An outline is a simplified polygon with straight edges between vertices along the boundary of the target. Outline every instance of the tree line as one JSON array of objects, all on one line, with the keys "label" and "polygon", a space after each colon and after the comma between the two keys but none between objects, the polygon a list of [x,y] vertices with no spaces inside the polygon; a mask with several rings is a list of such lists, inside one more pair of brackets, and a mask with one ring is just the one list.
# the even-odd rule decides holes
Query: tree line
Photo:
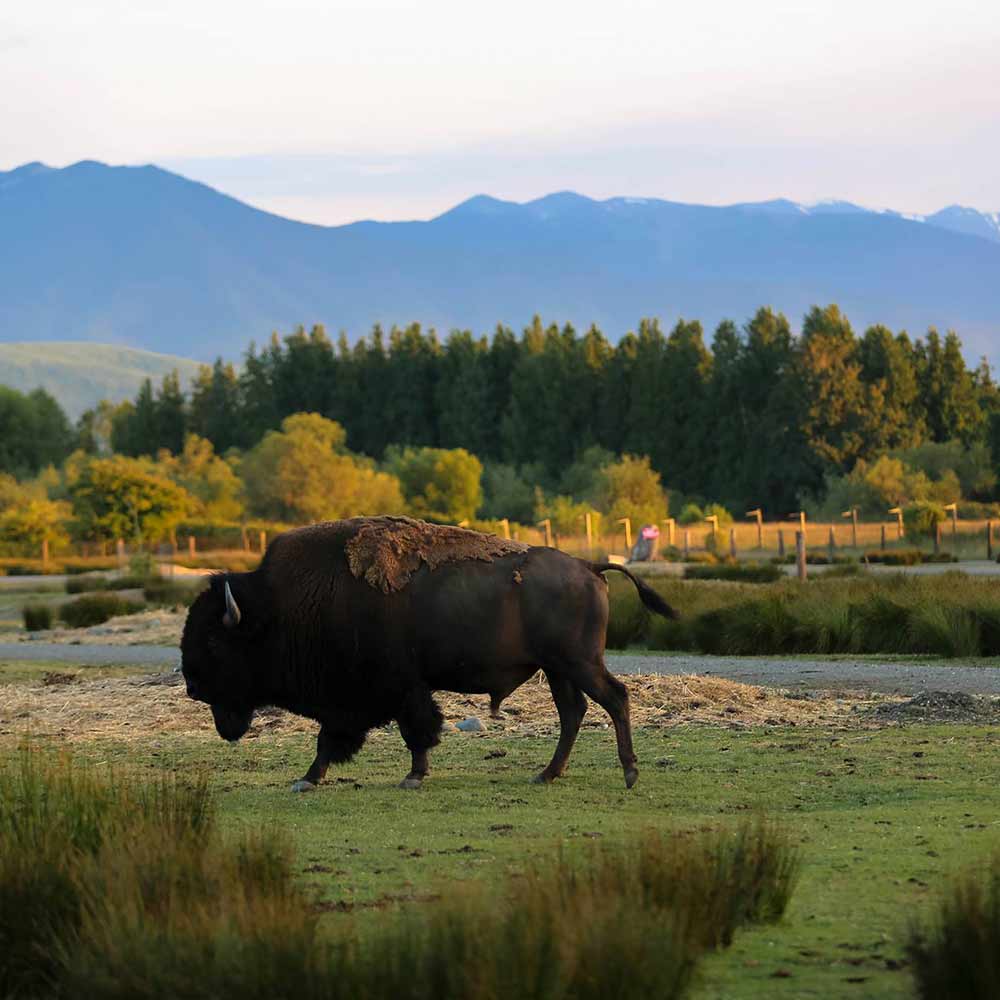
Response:
[{"label": "tree line", "polygon": [[974,369],[966,364],[958,334],[931,330],[917,339],[876,324],[858,336],[839,307],[812,307],[796,335],[786,316],[763,307],[741,327],[730,321],[719,323],[708,344],[700,322],[682,320],[665,333],[656,319],[646,319],[614,345],[594,326],[581,334],[568,325],[545,325],[538,317],[518,335],[502,325],[489,337],[457,330],[443,339],[416,324],[384,332],[379,326],[352,346],[343,335],[334,344],[320,325],[248,349],[240,370],[220,359],[203,368],[186,393],[174,374],[155,387],[147,379],[134,401],[87,411],[76,428],[75,443],[91,453],[106,450],[133,456],[182,452],[188,433],[210,440],[217,453],[251,449],[296,412],[318,413],[343,427],[350,450],[383,461],[394,445],[466,450],[484,462],[484,488],[489,498],[491,482],[515,490],[538,483],[551,492],[565,492],[566,473],[588,453],[647,456],[665,486],[688,498],[718,500],[731,507],[762,506],[771,516],[783,516],[807,496],[821,496],[831,477],[843,476],[889,452],[952,441],[988,448],[995,465],[1000,457],[1000,395],[985,361]]}]

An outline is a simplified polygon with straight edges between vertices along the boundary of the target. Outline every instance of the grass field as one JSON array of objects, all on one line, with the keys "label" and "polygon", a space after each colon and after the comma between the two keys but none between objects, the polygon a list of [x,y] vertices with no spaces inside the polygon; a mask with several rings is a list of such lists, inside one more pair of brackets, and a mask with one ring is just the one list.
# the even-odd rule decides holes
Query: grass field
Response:
[{"label": "grass field", "polygon": [[[819,997],[905,997],[913,994],[902,947],[910,920],[927,911],[947,877],[988,854],[1000,843],[1000,787],[995,779],[1000,737],[996,728],[935,725],[881,728],[692,725],[636,730],[642,776],[631,793],[623,789],[610,733],[598,728],[583,731],[566,778],[547,788],[528,783],[552,752],[553,736],[448,734],[433,755],[431,777],[419,793],[395,788],[406,767],[406,753],[397,732],[377,731],[355,762],[331,772],[329,784],[305,796],[287,790],[312,758],[313,740],[306,730],[273,735],[265,729],[234,747],[223,743],[210,730],[206,711],[205,730],[200,734],[136,733],[129,738],[76,739],[73,752],[90,761],[122,765],[149,774],[207,772],[219,802],[221,824],[231,832],[275,827],[292,839],[300,882],[321,901],[325,926],[347,919],[378,920],[387,908],[433,906],[435,898],[452,893],[457,882],[473,879],[495,886],[561,848],[573,852],[597,841],[610,843],[643,829],[693,831],[718,829],[758,813],[774,819],[801,849],[802,874],[786,917],[779,925],[745,929],[729,950],[706,957],[694,998]],[[35,681],[45,665],[33,665],[15,684]],[[0,753],[12,753],[17,740],[5,737]]]}]

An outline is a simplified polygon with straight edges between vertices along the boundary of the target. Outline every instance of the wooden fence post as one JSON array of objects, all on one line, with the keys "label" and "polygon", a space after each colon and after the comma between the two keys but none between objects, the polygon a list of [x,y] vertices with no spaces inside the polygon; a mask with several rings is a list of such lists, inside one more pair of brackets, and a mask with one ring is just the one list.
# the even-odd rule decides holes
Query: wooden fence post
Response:
[{"label": "wooden fence post", "polygon": [[242,547],[244,552],[250,552],[250,547],[249,538],[247,530],[245,526],[241,526],[241,539]]},{"label": "wooden fence post", "polygon": [[993,521],[988,519],[986,527],[987,554],[987,558],[992,561],[993,557]]},{"label": "wooden fence post", "polygon": [[259,534],[260,551],[262,555],[265,553],[267,545],[267,532],[262,530]]},{"label": "wooden fence post", "polygon": [[886,548],[886,531],[884,522],[881,526],[881,533],[880,548],[884,551]]},{"label": "wooden fence post", "polygon": [[120,568],[124,567],[126,559],[125,546],[124,540],[119,537],[116,541],[116,556]]},{"label": "wooden fence post", "polygon": [[934,539],[934,551],[936,555],[940,552],[942,539],[941,523],[940,520],[935,522]]},{"label": "wooden fence post", "polygon": [[736,542],[735,529],[731,527],[729,533],[729,538],[730,556],[735,560],[737,556],[737,547]]},{"label": "wooden fence post", "polygon": [[779,558],[784,559],[785,555],[785,545],[783,529],[779,528],[777,533],[778,537],[778,552]]},{"label": "wooden fence post", "polygon": [[807,564],[806,553],[805,532],[800,530],[796,532],[796,554],[797,576],[800,581],[805,581],[807,578]]},{"label": "wooden fence post", "polygon": [[196,539],[194,535],[188,535],[188,555],[191,559],[195,558],[197,549]]},{"label": "wooden fence post", "polygon": [[47,564],[49,561],[49,540],[45,537],[42,541],[41,552],[41,556],[43,564]]},{"label": "wooden fence post", "polygon": [[690,530],[685,528],[683,536],[683,556],[685,561],[688,560],[690,552]]},{"label": "wooden fence post", "polygon": [[836,543],[834,528],[832,524],[831,525],[829,531],[828,549],[829,559],[832,564],[835,557]]}]

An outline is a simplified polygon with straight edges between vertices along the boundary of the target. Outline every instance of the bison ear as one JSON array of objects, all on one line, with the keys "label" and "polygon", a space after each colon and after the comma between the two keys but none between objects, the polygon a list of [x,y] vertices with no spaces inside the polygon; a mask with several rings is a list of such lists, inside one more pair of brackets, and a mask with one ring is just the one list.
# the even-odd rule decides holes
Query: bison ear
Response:
[{"label": "bison ear", "polygon": [[228,579],[226,579],[224,587],[226,609],[223,619],[224,626],[228,628],[232,628],[239,625],[242,617],[241,612],[232,592]]}]

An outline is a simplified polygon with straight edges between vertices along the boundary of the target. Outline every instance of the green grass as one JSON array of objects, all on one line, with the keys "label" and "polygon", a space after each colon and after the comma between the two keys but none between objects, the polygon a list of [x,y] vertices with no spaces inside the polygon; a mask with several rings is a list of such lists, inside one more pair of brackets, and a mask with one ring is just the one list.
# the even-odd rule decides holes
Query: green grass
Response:
[{"label": "green grass", "polygon": [[818,577],[803,583],[793,580],[754,585],[723,581],[652,579],[648,581],[682,615],[679,621],[666,621],[645,611],[628,581],[610,581],[611,614],[607,646],[612,649],[642,644],[656,650],[684,650],[723,655],[863,654],[906,653],[958,658],[1000,655],[1000,579],[974,577],[955,572],[932,577],[919,577],[900,574],[826,579]]},{"label": "green grass", "polygon": [[104,665],[81,665],[59,661],[5,660],[0,659],[0,685],[19,683],[35,683],[43,681],[47,675],[57,675],[61,678],[72,678],[82,680],[101,679],[111,677],[133,676],[139,674],[160,672],[164,668],[112,664]]},{"label": "green grass", "polygon": [[376,733],[354,763],[331,770],[329,783],[304,796],[287,790],[312,758],[313,740],[305,734],[276,738],[260,735],[232,747],[214,738],[178,740],[152,736],[142,744],[97,742],[80,747],[90,758],[183,774],[210,767],[218,801],[220,826],[231,833],[258,828],[264,816],[292,838],[301,883],[327,903],[323,925],[333,930],[348,909],[364,920],[379,920],[379,907],[398,902],[415,907],[469,879],[492,886],[551,857],[554,846],[581,851],[594,842],[614,844],[645,828],[711,831],[757,811],[768,814],[786,830],[802,855],[802,874],[784,921],[738,934],[731,949],[705,959],[698,1000],[859,996],[883,998],[912,996],[905,946],[912,917],[929,914],[935,892],[973,859],[987,856],[1000,840],[1000,791],[996,779],[1000,732],[982,726],[915,726],[874,731],[681,729],[636,731],[641,777],[632,793],[622,789],[610,733],[585,729],[574,752],[567,777],[548,788],[527,781],[552,754],[553,738],[450,735],[432,755],[432,775],[419,793],[396,789],[409,761],[397,733]]},{"label": "green grass", "polygon": [[686,995],[697,964],[706,950],[728,946],[741,927],[778,921],[788,905],[798,870],[798,851],[779,830],[761,820],[742,821],[725,830],[686,834],[638,831],[619,843],[593,843],[585,850],[556,850],[490,891],[484,882],[452,887],[426,906],[401,908],[379,922],[344,916],[320,936],[310,894],[295,878],[287,837],[276,830],[225,835],[217,825],[217,800],[202,773],[144,775],[134,768],[109,770],[61,755],[22,751],[0,763],[0,995],[7,997],[175,998],[258,997],[343,998],[387,996],[488,1000],[506,996],[559,1000],[655,995],[668,1000]]}]

